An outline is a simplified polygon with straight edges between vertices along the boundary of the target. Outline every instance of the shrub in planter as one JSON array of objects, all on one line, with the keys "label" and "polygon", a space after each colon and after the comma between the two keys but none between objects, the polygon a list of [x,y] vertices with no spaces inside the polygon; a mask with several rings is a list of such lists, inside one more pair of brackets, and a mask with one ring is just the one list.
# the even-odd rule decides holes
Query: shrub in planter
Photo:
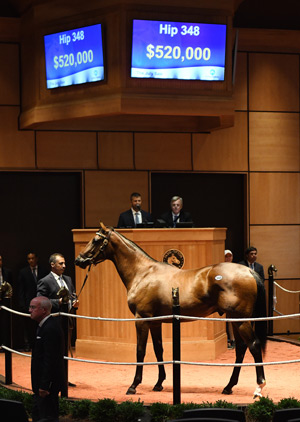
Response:
[{"label": "shrub in planter", "polygon": [[145,411],[143,404],[143,402],[137,401],[139,402],[126,401],[121,403],[120,403],[117,408],[117,421],[120,422],[136,422],[144,415]]},{"label": "shrub in planter", "polygon": [[117,421],[117,403],[115,400],[109,399],[103,399],[93,403],[92,401],[90,408],[89,417],[92,421],[99,422],[108,422]]},{"label": "shrub in planter", "polygon": [[180,403],[182,404],[177,404],[172,406],[170,410],[170,414],[173,420],[174,419],[178,419],[183,416],[183,412],[186,410],[190,410],[192,409],[199,408],[199,404],[191,403]]},{"label": "shrub in planter", "polygon": [[72,418],[75,419],[87,419],[89,415],[91,403],[91,401],[86,399],[82,399],[84,400],[74,401],[70,406],[70,413]]},{"label": "shrub in planter", "polygon": [[151,422],[165,422],[173,418],[172,411],[172,406],[169,404],[157,402],[150,405],[149,409],[151,416]]},{"label": "shrub in planter", "polygon": [[224,400],[219,400],[215,402],[213,406],[215,408],[225,408],[234,409],[238,409],[238,406],[232,403],[228,402]]},{"label": "shrub in planter", "polygon": [[299,408],[300,406],[300,401],[294,398],[295,397],[291,397],[289,398],[281,399],[278,403],[276,409],[280,410],[281,409],[295,408]]},{"label": "shrub in planter", "polygon": [[267,397],[260,397],[259,400],[253,403],[248,405],[247,410],[247,420],[250,422],[271,422],[273,417],[274,411],[276,410],[276,406],[272,400]]},{"label": "shrub in planter", "polygon": [[71,402],[69,402],[69,400],[63,397],[59,397],[59,415],[62,416],[69,415],[71,412]]},{"label": "shrub in planter", "polygon": [[26,411],[28,415],[31,415],[32,411],[33,401],[33,395],[30,393],[14,390],[7,388],[1,387],[0,385],[0,398],[8,400],[13,400],[18,401],[23,403]]}]

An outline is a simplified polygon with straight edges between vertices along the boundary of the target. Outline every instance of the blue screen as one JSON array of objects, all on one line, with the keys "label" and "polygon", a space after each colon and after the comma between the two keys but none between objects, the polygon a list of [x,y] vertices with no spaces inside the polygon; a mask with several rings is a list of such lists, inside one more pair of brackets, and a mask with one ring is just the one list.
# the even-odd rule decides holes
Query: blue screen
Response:
[{"label": "blue screen", "polygon": [[66,31],[44,36],[47,86],[48,89],[103,80],[104,76],[103,50],[101,24],[94,25]]},{"label": "blue screen", "polygon": [[133,20],[131,70],[131,77],[136,78],[149,78],[194,80],[223,81],[225,73],[226,31],[226,25],[222,24],[206,24],[162,21],[140,20]]}]

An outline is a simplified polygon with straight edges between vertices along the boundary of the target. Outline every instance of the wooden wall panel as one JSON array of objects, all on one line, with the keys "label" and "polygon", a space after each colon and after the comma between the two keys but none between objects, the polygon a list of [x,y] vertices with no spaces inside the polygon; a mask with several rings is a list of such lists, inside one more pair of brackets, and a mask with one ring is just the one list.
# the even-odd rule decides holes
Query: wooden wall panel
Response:
[{"label": "wooden wall panel", "polygon": [[72,169],[97,169],[97,148],[96,133],[80,132],[37,132],[37,164],[39,168]]},{"label": "wooden wall panel", "polygon": [[[276,310],[281,314],[287,315],[300,313],[300,293],[296,293],[300,291],[300,280],[276,280],[276,274],[274,280],[283,288],[291,292],[287,292],[275,285],[275,295],[278,302],[274,304]],[[299,316],[295,318],[283,319],[275,320],[273,324],[274,333],[283,333],[288,331],[293,332],[300,332],[300,321]],[[278,316],[278,313],[274,312],[274,316]]]},{"label": "wooden wall panel", "polygon": [[135,133],[135,165],[137,170],[149,169],[154,170],[184,170],[188,171],[192,169],[191,135],[187,133]]},{"label": "wooden wall panel", "polygon": [[30,169],[35,168],[35,148],[34,131],[18,131],[18,125],[19,107],[14,107],[12,106],[8,107],[0,106],[0,167],[5,168]]},{"label": "wooden wall panel", "polygon": [[299,111],[299,55],[277,54],[265,54],[253,53],[249,55],[249,109],[255,111]]},{"label": "wooden wall panel", "polygon": [[250,173],[250,224],[300,224],[300,173]]},{"label": "wooden wall panel", "polygon": [[258,250],[258,257],[257,261],[261,263],[264,267],[266,275],[269,265],[274,264],[278,270],[277,275],[278,278],[299,278],[300,270],[300,226],[292,225],[285,226],[281,225],[275,226],[250,226],[250,244],[254,245]]},{"label": "wooden wall panel", "polygon": [[251,171],[299,171],[299,115],[288,113],[256,113],[254,112],[249,114],[249,158]]},{"label": "wooden wall panel", "polygon": [[247,53],[240,53],[240,51],[237,55],[236,67],[236,71],[233,92],[233,96],[235,103],[235,110],[247,110]]},{"label": "wooden wall panel", "polygon": [[207,134],[193,134],[193,166],[194,170],[207,171],[248,171],[247,138],[247,112],[235,112],[235,124],[233,128],[224,129]]},{"label": "wooden wall panel", "polygon": [[133,192],[139,192],[142,196],[142,209],[148,211],[149,205],[148,201],[149,195],[148,176],[148,172],[142,172],[116,171],[112,172],[106,171],[87,171],[85,174],[85,227],[98,227],[100,219],[107,225],[116,226],[118,221],[119,214],[124,211],[130,209],[130,194]]},{"label": "wooden wall panel", "polygon": [[133,170],[134,168],[133,153],[134,155],[133,144],[133,132],[103,132],[98,134],[98,161],[100,169],[120,169]]},{"label": "wooden wall panel", "polygon": [[0,74],[0,104],[7,105],[20,105],[19,78],[19,46],[16,44],[0,44],[0,55],[1,59]]}]

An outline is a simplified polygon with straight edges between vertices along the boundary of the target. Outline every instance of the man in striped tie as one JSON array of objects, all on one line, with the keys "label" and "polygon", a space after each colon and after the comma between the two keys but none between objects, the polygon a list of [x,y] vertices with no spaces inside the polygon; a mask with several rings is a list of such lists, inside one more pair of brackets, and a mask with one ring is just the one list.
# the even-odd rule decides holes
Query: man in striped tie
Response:
[{"label": "man in striped tie", "polygon": [[264,273],[264,269],[262,265],[257,262],[256,263],[257,257],[257,248],[253,246],[251,246],[246,249],[245,254],[245,260],[244,260],[238,263],[247,266],[258,273],[260,276],[263,282],[264,282],[265,278]]}]

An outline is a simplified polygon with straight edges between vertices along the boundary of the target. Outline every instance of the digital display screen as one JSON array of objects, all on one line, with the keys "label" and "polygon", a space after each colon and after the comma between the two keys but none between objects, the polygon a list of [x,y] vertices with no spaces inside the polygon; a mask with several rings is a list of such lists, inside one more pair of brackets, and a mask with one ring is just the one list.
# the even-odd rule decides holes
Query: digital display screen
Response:
[{"label": "digital display screen", "polygon": [[226,25],[222,24],[190,23],[178,22],[143,20],[133,20],[132,45],[131,68],[131,78],[147,78],[193,80],[218,81],[223,81],[225,73],[226,33]]},{"label": "digital display screen", "polygon": [[44,36],[47,88],[49,89],[66,86],[99,81],[104,79],[104,65],[101,24],[97,24],[90,26],[84,27],[52,34]]}]

